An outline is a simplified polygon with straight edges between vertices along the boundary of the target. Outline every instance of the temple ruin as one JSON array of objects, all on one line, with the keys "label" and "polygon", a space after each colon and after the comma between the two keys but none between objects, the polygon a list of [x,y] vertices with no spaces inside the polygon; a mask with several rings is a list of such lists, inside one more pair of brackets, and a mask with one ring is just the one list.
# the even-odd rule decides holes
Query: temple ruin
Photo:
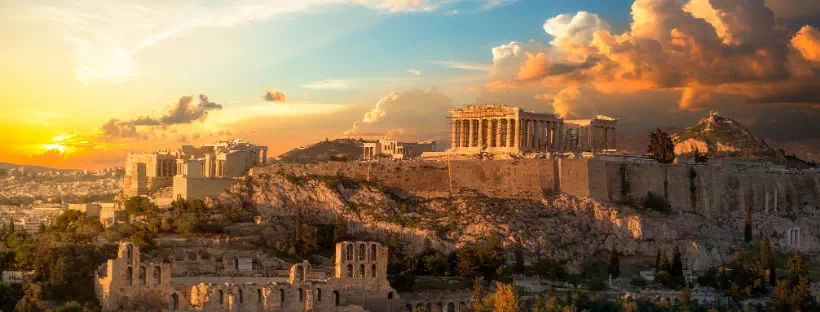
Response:
[{"label": "temple ruin", "polygon": [[532,152],[591,152],[614,151],[616,146],[615,133],[618,119],[600,115],[588,120],[565,120],[552,114],[527,112],[519,108],[500,105],[471,105],[456,109],[450,109],[448,119],[451,126],[452,145],[450,152],[460,153],[497,152],[519,153]]}]

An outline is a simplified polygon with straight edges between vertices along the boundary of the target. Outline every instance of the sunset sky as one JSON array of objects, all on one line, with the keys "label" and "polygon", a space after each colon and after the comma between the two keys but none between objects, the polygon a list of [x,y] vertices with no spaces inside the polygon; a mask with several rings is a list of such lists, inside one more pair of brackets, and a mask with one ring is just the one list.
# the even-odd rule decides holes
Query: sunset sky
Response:
[{"label": "sunset sky", "polygon": [[357,0],[270,0],[254,1],[0,1],[0,106],[0,162],[43,165],[64,168],[98,168],[122,165],[128,151],[176,150],[180,144],[196,144],[239,137],[269,147],[271,156],[327,138],[353,137],[448,141],[447,109],[470,104],[501,104],[573,118],[587,118],[600,113],[620,118],[620,133],[647,131],[656,127],[686,127],[714,109],[739,120],[769,142],[820,144],[820,1],[796,0]]}]

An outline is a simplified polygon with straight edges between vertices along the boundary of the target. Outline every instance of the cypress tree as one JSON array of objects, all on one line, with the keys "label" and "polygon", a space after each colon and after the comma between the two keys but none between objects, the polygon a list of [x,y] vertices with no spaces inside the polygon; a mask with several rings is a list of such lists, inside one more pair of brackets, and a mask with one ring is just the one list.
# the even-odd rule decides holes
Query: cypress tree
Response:
[{"label": "cypress tree", "polygon": [[751,206],[747,206],[746,209],[745,221],[744,232],[744,239],[746,243],[748,243],[752,241],[752,222],[751,220],[752,210]]},{"label": "cypress tree", "polygon": [[334,244],[345,241],[347,237],[347,225],[346,220],[341,216],[337,216],[335,226],[333,234],[333,242]]},{"label": "cypress tree", "polygon": [[660,271],[660,265],[661,253],[662,255],[661,249],[658,249],[656,254],[655,265],[655,270],[656,272]]},{"label": "cypress tree", "polygon": [[619,268],[619,258],[618,253],[613,247],[610,251],[608,262],[608,273],[614,280],[614,278],[618,278],[620,273]]},{"label": "cypress tree", "polygon": [[296,228],[295,231],[294,249],[297,254],[301,254],[303,249],[302,238],[303,238],[302,219],[301,208],[297,206]]},{"label": "cypress tree", "polygon": [[662,271],[664,271],[671,274],[671,266],[667,257],[665,250],[661,250],[660,260],[659,269],[657,272]]},{"label": "cypress tree", "polygon": [[674,277],[683,277],[683,273],[681,256],[679,248],[676,244],[673,249],[673,259],[670,274]]},{"label": "cypress tree", "polygon": [[762,271],[769,270],[769,284],[772,286],[776,286],[776,280],[775,265],[774,260],[772,256],[771,250],[768,238],[764,236],[761,240],[760,252],[760,270]]}]

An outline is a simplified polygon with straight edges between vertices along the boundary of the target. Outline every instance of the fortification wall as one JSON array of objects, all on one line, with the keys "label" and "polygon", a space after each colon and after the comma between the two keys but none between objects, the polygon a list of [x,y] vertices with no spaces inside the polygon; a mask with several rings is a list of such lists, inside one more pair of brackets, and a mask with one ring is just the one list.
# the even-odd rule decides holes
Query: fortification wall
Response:
[{"label": "fortification wall", "polygon": [[173,179],[173,198],[196,199],[203,199],[208,196],[214,196],[218,195],[229,188],[236,182],[234,179],[226,178],[190,178],[183,176],[175,176]]},{"label": "fortification wall", "polygon": [[384,161],[376,162],[331,162],[319,164],[278,164],[252,169],[250,175],[281,173],[299,175],[345,176],[354,180],[373,181],[423,197],[441,197],[453,195],[481,195],[493,197],[536,200],[557,192],[603,200],[643,206],[649,196],[664,203],[671,211],[697,213],[706,216],[724,215],[750,206],[756,211],[773,213],[776,207],[778,212],[813,212],[820,198],[820,173],[800,171],[770,171],[763,169],[742,169],[702,165],[635,163],[579,159],[526,159],[519,160]]}]

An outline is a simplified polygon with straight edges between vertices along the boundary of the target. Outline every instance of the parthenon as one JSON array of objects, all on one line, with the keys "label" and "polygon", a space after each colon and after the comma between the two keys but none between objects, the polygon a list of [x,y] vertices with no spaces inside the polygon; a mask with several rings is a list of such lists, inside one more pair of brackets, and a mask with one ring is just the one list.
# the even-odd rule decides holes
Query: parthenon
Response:
[{"label": "parthenon", "polygon": [[527,152],[555,152],[615,150],[615,131],[617,119],[599,115],[591,119],[567,121],[552,114],[527,112],[519,108],[500,105],[484,105],[474,106],[470,105],[459,109],[451,109],[449,119],[451,126],[452,152],[467,153],[476,153],[481,151],[518,153]]}]

